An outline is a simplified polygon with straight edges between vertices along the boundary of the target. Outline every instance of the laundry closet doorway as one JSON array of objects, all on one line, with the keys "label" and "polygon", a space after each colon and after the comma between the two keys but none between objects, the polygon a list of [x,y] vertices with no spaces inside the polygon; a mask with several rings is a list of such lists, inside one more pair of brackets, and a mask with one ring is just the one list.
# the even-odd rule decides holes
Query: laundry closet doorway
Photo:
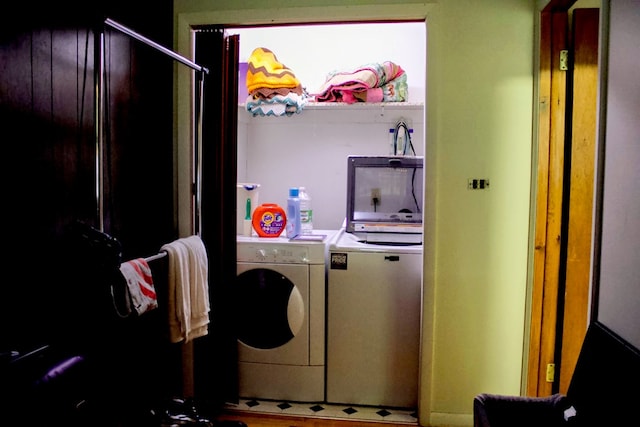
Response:
[{"label": "laundry closet doorway", "polygon": [[[424,22],[354,23],[280,26],[276,27],[225,28],[227,35],[239,35],[239,63],[248,62],[255,49],[261,48],[271,51],[279,63],[295,75],[308,96],[308,101],[297,113],[281,116],[254,116],[245,106],[252,99],[247,93],[244,74],[240,73],[238,83],[237,173],[239,182],[260,184],[259,203],[276,203],[285,207],[288,187],[304,186],[313,197],[314,229],[336,230],[342,227],[347,208],[347,159],[349,155],[389,155],[391,151],[390,132],[400,121],[406,122],[411,131],[412,154],[424,157],[425,149],[424,109],[426,72],[426,27]],[[380,64],[390,61],[403,69],[406,75],[408,90],[403,102],[335,103],[314,101],[328,75],[335,71],[361,70],[367,66]],[[418,373],[415,369],[415,381],[409,381],[395,396],[396,406],[416,405]],[[400,320],[390,309],[369,313],[371,323],[377,321],[390,327]],[[419,311],[422,279],[422,257],[418,256],[416,275],[410,278],[418,284],[415,302]],[[414,357],[417,368],[419,341],[416,337],[414,351],[407,348],[393,349],[395,353],[406,352],[406,364]],[[327,370],[331,356],[345,350],[327,341]],[[244,381],[246,374],[241,376],[240,397],[247,397]],[[397,381],[397,377],[380,379],[388,388]],[[343,403],[359,404],[363,402],[344,397]],[[388,401],[372,399],[366,402],[383,405]],[[413,329],[419,338],[419,320]],[[384,351],[381,347],[379,357],[386,361]],[[301,388],[299,397],[292,400],[304,400]],[[254,397],[270,398],[269,394]]]},{"label": "laundry closet doorway", "polygon": [[[320,166],[321,173],[307,176],[323,182],[324,186],[317,187],[319,191],[312,192],[317,214],[314,223],[315,228],[325,228],[336,229],[340,227],[346,208],[342,206],[346,201],[346,155],[356,154],[389,155],[389,129],[400,118],[408,119],[409,124],[413,129],[413,143],[417,155],[425,155],[425,130],[426,62],[424,55],[426,48],[426,24],[423,20],[419,22],[391,23],[387,25],[412,25],[421,27],[421,35],[418,39],[414,36],[405,43],[391,45],[396,48],[404,46],[421,65],[417,76],[409,77],[409,102],[385,105],[339,105],[327,112],[323,106],[316,105],[309,107],[309,113],[314,112],[324,116],[328,115],[336,122],[329,123],[329,128],[337,129],[346,123],[347,129],[342,128],[345,143],[339,144],[338,152],[330,144],[336,140],[330,136],[321,135],[318,124],[328,124],[323,118],[311,126],[311,131],[301,133],[291,129],[287,132],[292,138],[287,150],[280,152],[279,160],[287,162],[288,167],[284,168],[270,163],[271,178],[277,179],[277,172],[290,169],[292,165],[303,165],[302,170],[309,170],[304,165]],[[178,142],[178,188],[180,227],[185,223],[185,218],[190,218],[193,205],[189,191],[190,181],[184,177],[184,171],[188,169],[188,164],[194,154],[186,149],[179,141],[190,132],[189,124],[181,121],[182,114],[178,114],[177,138]],[[228,363],[231,358],[219,357],[221,353],[231,349],[225,348],[231,343],[226,338],[221,341],[214,338],[210,339],[208,344],[200,345],[200,350],[196,349],[195,377],[196,391],[199,387],[197,383],[205,381],[214,382],[211,386],[217,388],[229,401],[229,390],[235,390],[228,382],[230,375],[217,375],[208,371],[205,380],[201,374],[202,366],[207,357],[202,355],[202,347],[209,347],[208,354],[216,354],[216,363]],[[196,28],[203,28],[207,25],[201,20],[191,21],[189,38],[185,39],[185,31],[178,31],[178,50],[186,49],[198,51],[198,47],[194,45]],[[338,159],[336,164],[323,162],[313,153],[305,153],[299,143],[309,140],[309,136],[317,136],[323,142],[308,145],[317,148],[321,148],[325,157],[332,160]],[[290,125],[296,121],[308,122],[303,126],[309,126],[310,115],[304,109],[301,114],[295,117],[270,118],[274,128],[283,128],[282,123]],[[371,54],[366,60],[349,62],[343,65],[337,64],[338,68],[345,68],[362,63],[386,60],[393,60],[405,68],[409,68],[408,73],[413,73],[403,60]],[[286,192],[276,189],[277,195],[271,196],[266,189],[270,187],[266,180],[260,191],[260,202],[274,201],[280,203],[286,201]],[[186,98],[183,91],[179,90],[177,96],[178,109],[192,108],[191,100]],[[215,164],[205,164],[204,168],[218,167],[222,169],[231,169],[223,157],[214,159]],[[277,48],[272,48],[281,60],[291,68],[295,68],[295,62],[288,61],[286,52],[279,53]],[[190,81],[189,76],[177,69],[179,87],[185,88],[185,83]],[[241,173],[239,164],[237,179],[259,181],[260,178],[249,177],[249,169]],[[221,22],[229,22],[223,17],[218,17],[216,28],[225,28],[225,35],[229,35],[231,27]],[[214,368],[209,367],[204,370],[232,373],[234,368],[228,365]],[[240,105],[237,110],[239,122],[248,118],[248,114]],[[331,198],[335,203],[324,203],[322,193],[324,188],[331,193]],[[242,136],[239,131],[237,142],[238,161],[242,158],[243,154],[240,142]],[[331,215],[319,213],[324,209],[332,205],[339,206]],[[327,62],[325,67],[316,67],[323,73],[336,68]],[[230,233],[226,230],[222,235],[222,239],[229,240]],[[232,206],[226,199],[221,205],[228,209]],[[301,79],[305,80],[303,68],[298,67]],[[304,155],[303,161],[298,161],[294,155]],[[239,37],[239,45],[246,43],[244,37]],[[369,8],[374,15],[380,12],[375,8]],[[204,223],[203,232],[212,227]],[[292,184],[284,182],[281,188],[286,188]],[[369,41],[360,36],[361,44]],[[367,132],[374,132],[376,137],[372,137]],[[360,130],[348,127],[358,125]],[[217,144],[229,144],[218,140]],[[204,197],[212,197],[205,191]],[[228,146],[224,150],[230,150],[234,147]],[[363,14],[362,18],[367,19],[367,14]],[[179,21],[178,26],[186,24]],[[345,108],[350,114],[344,114]],[[301,172],[295,176],[304,176]],[[426,349],[426,354],[430,354],[430,350]],[[334,24],[337,27],[345,24]],[[263,143],[262,148],[269,146]],[[270,162],[262,162],[264,166]],[[202,188],[206,190],[206,182]],[[310,29],[316,25],[309,25]],[[233,189],[235,199],[235,185]],[[229,221],[230,225],[236,221]],[[421,11],[416,16],[422,15]],[[225,246],[230,247],[230,242]],[[235,214],[235,202],[233,208]],[[235,226],[233,232],[235,237]],[[211,21],[216,22],[215,18]]]}]

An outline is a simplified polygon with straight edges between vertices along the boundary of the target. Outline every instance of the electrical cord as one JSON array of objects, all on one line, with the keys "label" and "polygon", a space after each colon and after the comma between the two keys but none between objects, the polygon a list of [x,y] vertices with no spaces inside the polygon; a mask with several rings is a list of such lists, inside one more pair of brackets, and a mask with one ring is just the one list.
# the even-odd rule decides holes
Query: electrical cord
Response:
[{"label": "electrical cord", "polygon": [[417,213],[421,213],[420,205],[419,205],[415,192],[415,181],[416,177],[417,169],[414,168],[412,176],[412,194],[413,198],[416,208]]},{"label": "electrical cord", "polygon": [[[399,120],[394,128],[393,137],[393,155],[407,155],[409,147],[414,157],[416,154],[411,137],[412,129],[410,129],[404,120]],[[412,194],[416,208],[418,213],[420,213],[420,207],[415,194],[415,185],[416,171],[414,168],[412,179]],[[403,135],[404,143],[402,149],[402,153],[398,153],[398,139],[399,135]],[[376,204],[374,199],[374,211]]]},{"label": "electrical cord", "polygon": [[[396,124],[393,133],[393,155],[405,155],[409,154],[409,148],[415,157],[415,150],[412,141],[411,137],[412,129],[410,129],[404,120],[399,120]],[[404,143],[402,147],[398,147],[398,141],[400,136],[402,136]],[[401,149],[401,152],[398,150]]]}]

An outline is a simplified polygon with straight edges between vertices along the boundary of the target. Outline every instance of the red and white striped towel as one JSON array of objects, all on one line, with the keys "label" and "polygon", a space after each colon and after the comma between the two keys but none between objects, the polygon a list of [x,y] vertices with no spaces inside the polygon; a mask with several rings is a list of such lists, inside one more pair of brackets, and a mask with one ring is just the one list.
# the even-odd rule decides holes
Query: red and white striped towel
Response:
[{"label": "red and white striped towel", "polygon": [[125,262],[120,265],[120,270],[127,283],[128,288],[131,299],[131,307],[140,315],[158,307],[157,301],[157,297],[150,268],[146,260],[142,258],[138,258]]}]

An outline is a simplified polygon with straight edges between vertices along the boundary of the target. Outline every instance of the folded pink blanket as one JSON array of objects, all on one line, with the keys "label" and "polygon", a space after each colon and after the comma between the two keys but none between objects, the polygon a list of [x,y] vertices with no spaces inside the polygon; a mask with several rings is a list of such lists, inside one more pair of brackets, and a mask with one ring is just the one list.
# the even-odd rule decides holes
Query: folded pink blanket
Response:
[{"label": "folded pink blanket", "polygon": [[407,91],[406,74],[400,66],[390,61],[379,63],[366,64],[353,70],[337,71],[330,73],[317,93],[313,94],[316,102],[344,102],[348,103],[363,102],[382,102],[405,101],[407,97]]}]

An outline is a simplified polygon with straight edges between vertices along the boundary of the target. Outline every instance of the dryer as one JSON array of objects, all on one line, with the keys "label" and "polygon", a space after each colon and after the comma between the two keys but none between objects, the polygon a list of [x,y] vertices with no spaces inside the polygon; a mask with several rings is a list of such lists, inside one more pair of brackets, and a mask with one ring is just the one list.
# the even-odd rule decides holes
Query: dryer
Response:
[{"label": "dryer", "polygon": [[238,345],[239,396],[243,398],[250,398],[318,402],[325,400],[325,310],[327,240],[336,232],[317,230],[313,234],[327,236],[321,240],[290,240],[286,237],[268,238],[237,236],[237,276],[235,293],[239,310],[237,327]]},{"label": "dryer", "polygon": [[347,233],[343,228],[329,245],[327,301],[327,324],[326,399],[328,403],[413,408],[417,408],[420,349],[422,298],[422,245],[385,245],[365,243],[352,233]]}]

